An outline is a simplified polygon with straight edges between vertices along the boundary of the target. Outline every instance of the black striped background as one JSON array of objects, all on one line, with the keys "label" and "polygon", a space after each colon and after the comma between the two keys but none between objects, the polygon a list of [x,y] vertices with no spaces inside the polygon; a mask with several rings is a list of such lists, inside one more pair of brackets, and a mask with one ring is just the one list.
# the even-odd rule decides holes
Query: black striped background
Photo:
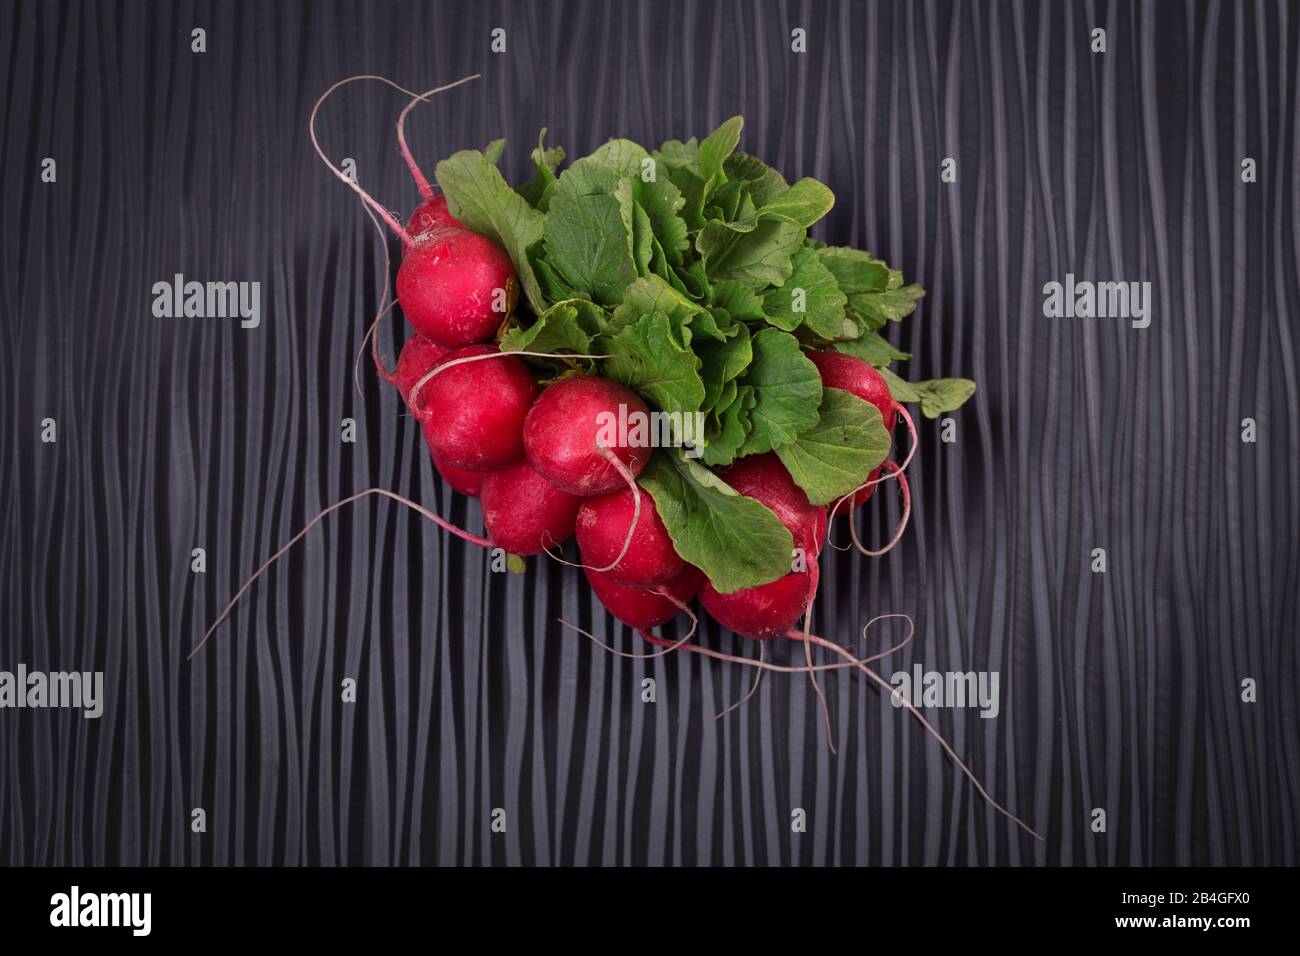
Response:
[{"label": "black striped background", "polygon": [[[104,670],[108,705],[98,722],[68,712],[0,711],[0,860],[7,863],[958,864],[1296,863],[1300,795],[1297,634],[1300,438],[1296,334],[1300,256],[1300,8],[1286,2],[475,3],[1,2],[0,27],[0,388],[6,449],[0,474],[0,668]],[[351,363],[384,281],[379,241],[355,197],[318,163],[305,133],[311,103],[334,79],[377,72],[421,90],[475,71],[484,77],[411,114],[412,145],[425,161],[505,135],[507,173],[521,178],[539,126],[576,156],[616,134],[647,142],[705,132],[737,111],[747,118],[743,145],[786,173],[824,179],[839,199],[819,236],[884,254],[930,291],[897,342],[915,353],[910,378],[961,373],[980,382],[948,445],[927,420],[912,480],[917,509],[904,544],[882,561],[838,553],[825,564],[817,632],[863,649],[859,628],[876,612],[907,611],[919,626],[916,644],[881,666],[1001,672],[1001,716],[942,710],[936,720],[992,791],[1046,836],[1032,840],[982,802],[914,722],[858,676],[824,678],[839,754],[829,751],[808,681],[768,674],[753,700],[720,721],[713,714],[746,693],[751,672],[682,654],[646,662],[616,659],[556,622],[561,617],[631,651],[641,646],[601,611],[574,570],[535,560],[524,577],[490,574],[482,556],[393,504],[371,500],[332,517],[256,588],[192,665],[184,657],[245,575],[324,505],[373,484],[404,492],[477,531],[478,508],[439,486],[416,427],[369,371],[353,391]],[[384,202],[406,214],[418,199],[391,135],[403,98],[379,84],[352,84],[322,109],[322,144]],[[262,282],[263,324],[153,318],[150,287],[174,275]],[[1042,284],[1066,276],[1152,282],[1154,323],[1043,318]],[[880,494],[867,534],[884,541],[898,505]],[[740,654],[754,649],[706,625],[702,641]],[[1092,27],[1106,27],[1107,53],[1089,52]],[[957,183],[940,183],[941,158],[957,159]],[[359,702],[340,703],[343,678],[357,678]],[[207,29],[207,53],[190,52],[191,28]],[[358,421],[356,445],[339,441],[343,417]],[[1107,549],[1108,573],[1089,572],[1094,547]],[[1241,183],[1241,158],[1255,158],[1259,181]],[[57,159],[57,183],[40,182],[42,158]],[[57,419],[58,443],[41,443],[42,419]],[[488,52],[493,27],[506,29],[506,53]],[[193,547],[206,548],[207,573],[190,572]],[[790,52],[794,28],[807,29],[808,53]],[[207,833],[190,832],[192,808],[206,809]],[[657,680],[657,703],[641,703],[644,676]],[[1244,417],[1258,422],[1258,442],[1240,441]],[[1257,681],[1258,702],[1240,702],[1243,679]],[[792,809],[807,811],[807,833],[791,832]],[[506,811],[506,832],[490,832],[492,808]],[[402,323],[381,336],[390,355]]]}]

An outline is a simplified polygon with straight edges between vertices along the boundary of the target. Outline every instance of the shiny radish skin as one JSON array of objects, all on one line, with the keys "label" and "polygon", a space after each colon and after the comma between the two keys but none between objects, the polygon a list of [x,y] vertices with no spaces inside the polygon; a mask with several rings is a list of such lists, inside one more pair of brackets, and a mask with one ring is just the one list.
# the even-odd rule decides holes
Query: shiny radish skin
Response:
[{"label": "shiny radish skin", "polygon": [[744,457],[718,473],[733,489],[766,505],[791,533],[796,547],[803,550],[804,570],[794,571],[772,582],[730,593],[719,592],[708,582],[701,588],[700,601],[705,610],[724,627],[742,636],[762,640],[783,635],[796,624],[811,602],[819,581],[819,566],[816,556],[824,543],[827,525],[827,509],[811,504],[774,453]]},{"label": "shiny radish skin", "polygon": [[584,564],[593,568],[607,569],[602,573],[609,581],[628,588],[650,588],[673,580],[687,568],[686,562],[677,554],[649,493],[640,491],[640,512],[626,553],[615,566],[609,567],[624,548],[635,511],[634,493],[625,487],[605,495],[586,498],[578,511],[575,534]]},{"label": "shiny radish skin", "polygon": [[435,468],[446,484],[458,493],[470,497],[478,497],[484,480],[489,473],[481,471],[473,471],[454,467],[439,460],[436,455],[431,455]]},{"label": "shiny radish skin", "polygon": [[603,495],[628,486],[626,481],[602,451],[602,447],[618,458],[634,477],[643,469],[652,451],[651,447],[634,447],[626,444],[627,435],[618,435],[618,422],[633,420],[636,414],[649,416],[649,408],[634,392],[611,380],[594,376],[578,376],[565,379],[546,388],[531,409],[524,427],[524,443],[529,462],[550,482],[570,493],[585,496]]},{"label": "shiny radish skin", "polygon": [[805,493],[795,482],[777,456],[771,452],[743,457],[731,465],[717,471],[718,476],[740,494],[753,498],[772,510],[794,537],[794,544],[811,556],[819,554],[825,541],[827,524],[827,508],[810,504]]},{"label": "shiny radish skin", "polygon": [[436,458],[449,466],[474,471],[491,471],[521,460],[524,454],[523,432],[524,422],[537,392],[536,384],[524,363],[512,355],[500,356],[496,346],[476,345],[447,352],[438,364],[439,368],[458,359],[496,354],[500,357],[453,365],[430,378],[415,394],[426,440]]},{"label": "shiny radish skin", "polygon": [[892,394],[887,383],[877,370],[869,364],[855,357],[832,350],[823,350],[804,353],[818,369],[823,386],[835,388],[848,392],[876,407],[881,413],[886,431],[892,434],[896,421],[896,411]]},{"label": "shiny radish skin", "polygon": [[534,470],[524,458],[511,465],[490,473],[484,478],[480,492],[484,522],[489,540],[510,553],[521,555],[533,555],[560,544],[572,536],[577,512],[581,499],[555,487]]},{"label": "shiny radish skin", "polygon": [[[875,368],[858,358],[832,350],[824,350],[805,353],[818,369],[824,387],[837,388],[850,393],[876,407],[881,413],[885,428],[892,436],[897,414],[894,400],[887,383]],[[856,509],[870,498],[876,486],[872,485],[855,493],[851,506]],[[880,471],[879,466],[863,478],[861,483],[878,478]],[[850,510],[842,506],[836,514],[843,514]]]},{"label": "shiny radish skin", "polygon": [[426,234],[407,248],[396,278],[396,293],[407,320],[415,330],[438,344],[453,348],[490,341],[514,307],[519,287],[513,264],[505,251],[489,239],[466,229],[443,227]]},{"label": "shiny radish skin", "polygon": [[628,626],[638,630],[661,626],[681,611],[679,604],[685,605],[695,596],[705,581],[704,575],[697,569],[688,565],[677,577],[658,587],[672,595],[673,600],[653,590],[626,587],[611,580],[607,574],[589,569],[584,569],[590,586],[602,605],[618,620]]},{"label": "shiny radish skin", "polygon": [[816,591],[819,579],[819,566],[816,558],[809,554],[806,559],[806,570],[791,573],[766,584],[728,594],[719,592],[706,582],[699,594],[702,607],[721,625],[736,634],[753,639],[764,640],[784,635],[799,622]]},{"label": "shiny radish skin", "polygon": [[[404,402],[408,402],[408,397],[411,389],[420,378],[434,367],[443,357],[450,350],[421,335],[416,334],[409,337],[402,347],[396,366],[389,380],[396,387]],[[420,397],[423,405],[424,396]]]},{"label": "shiny radish skin", "polygon": [[449,227],[464,228],[464,224],[455,218],[450,212],[445,195],[438,193],[423,201],[411,215],[406,225],[407,232],[413,240],[418,240],[437,229]]}]

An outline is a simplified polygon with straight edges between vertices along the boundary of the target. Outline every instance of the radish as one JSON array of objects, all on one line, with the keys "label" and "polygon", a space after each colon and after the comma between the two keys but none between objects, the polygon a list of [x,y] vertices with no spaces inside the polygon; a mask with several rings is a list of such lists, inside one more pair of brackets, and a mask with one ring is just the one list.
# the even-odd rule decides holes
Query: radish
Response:
[{"label": "radish", "polygon": [[745,456],[728,467],[717,470],[718,475],[737,492],[758,501],[770,509],[794,535],[796,547],[801,547],[810,557],[819,554],[824,543],[827,524],[827,508],[812,505],[804,492],[794,481],[775,453]]},{"label": "radish", "polygon": [[757,639],[766,639],[784,634],[794,626],[808,607],[817,589],[819,568],[816,556],[821,550],[827,527],[827,509],[812,505],[774,453],[743,457],[732,465],[718,471],[718,475],[739,493],[755,499],[770,509],[793,535],[795,546],[804,550],[806,567],[766,584],[722,594],[706,582],[700,593],[700,600],[706,611],[722,625],[737,634]]},{"label": "radish", "polygon": [[[464,228],[448,213],[445,197],[435,195],[407,147],[402,126],[408,109],[431,96],[477,78],[475,74],[418,95],[382,77],[358,76],[336,82],[318,99],[311,112],[308,126],[313,148],[331,171],[363,200],[373,215],[384,221],[403,242],[403,260],[397,274],[396,287],[404,311],[413,328],[440,344],[451,348],[488,341],[511,313],[518,294],[518,279],[508,253],[489,239]],[[316,116],[323,102],[341,85],[363,79],[377,79],[413,96],[398,124],[398,142],[425,201],[410,219],[419,236],[408,231],[386,208],[326,156],[319,143],[315,128]],[[424,228],[440,222],[445,212],[448,221],[427,232]]]},{"label": "radish", "polygon": [[[483,471],[498,469],[524,457],[523,431],[525,419],[537,388],[526,366],[512,355],[501,355],[495,346],[477,345],[446,352],[433,371],[413,386],[408,396],[420,417],[428,445],[437,459],[456,468]],[[492,361],[461,361],[487,355],[496,356]]]},{"label": "radish", "polygon": [[575,532],[577,542],[585,562],[606,569],[600,574],[611,582],[629,588],[651,588],[676,578],[688,566],[676,552],[650,495],[642,493],[640,513],[629,543],[628,536],[636,514],[636,495],[631,488],[623,488],[605,495],[585,499],[578,511]]},{"label": "radish", "polygon": [[649,420],[649,408],[634,392],[611,380],[592,376],[578,376],[565,379],[546,388],[528,413],[524,428],[524,444],[528,458],[534,468],[556,486],[573,494],[591,496],[609,493],[630,482],[644,468],[652,448],[630,446],[613,425],[635,419],[636,412]]},{"label": "radish", "polygon": [[[832,350],[806,352],[808,357],[818,369],[824,387],[837,388],[850,393],[874,406],[880,411],[886,431],[892,434],[896,421],[897,408],[887,383],[875,368],[858,358]],[[853,508],[859,507],[870,498],[876,486],[875,482],[881,472],[878,466],[863,479],[868,484],[853,495]]]},{"label": "radish", "polygon": [[557,488],[535,471],[526,460],[522,459],[504,468],[490,473],[483,480],[480,492],[484,521],[490,542],[513,554],[526,555],[536,554],[568,539],[573,533],[576,516],[581,499]]},{"label": "radish", "polygon": [[419,379],[436,366],[440,359],[450,350],[421,335],[416,334],[407,339],[402,348],[395,368],[388,378],[398,390],[404,402],[408,400],[411,389]]},{"label": "radish", "polygon": [[408,220],[406,228],[412,239],[417,242],[423,237],[437,229],[448,227],[464,228],[463,224],[450,213],[445,195],[438,193],[428,197],[416,209]]},{"label": "radish", "polygon": [[432,459],[436,469],[445,482],[456,492],[469,497],[477,497],[480,493],[482,484],[488,473],[458,468],[441,461],[433,454]]},{"label": "radish", "polygon": [[892,434],[896,421],[896,406],[888,384],[875,368],[858,358],[833,350],[824,350],[805,353],[818,369],[823,386],[841,389],[875,406],[881,413],[886,431]]},{"label": "radish", "polygon": [[739,635],[762,640],[784,635],[793,628],[808,607],[818,585],[819,567],[816,557],[808,554],[806,570],[793,572],[766,584],[728,594],[719,592],[708,582],[702,587],[699,597],[704,609],[724,627]]},{"label": "radish", "polygon": [[416,330],[439,344],[457,347],[490,340],[514,308],[519,288],[513,264],[505,250],[487,238],[466,229],[444,226],[408,243],[396,279],[396,292],[407,319]]},{"label": "radish", "polygon": [[674,617],[691,598],[695,596],[705,579],[703,574],[694,567],[686,566],[677,576],[653,590],[627,587],[612,580],[608,574],[590,569],[584,569],[589,583],[601,603],[619,621],[638,630],[659,626]]},{"label": "radish", "polygon": [[[917,449],[917,438],[914,424],[906,409],[895,401],[887,383],[875,368],[858,358],[831,350],[805,353],[817,368],[824,387],[840,388],[873,405],[880,411],[885,428],[891,435],[898,417],[902,417],[911,437],[911,446],[901,466],[890,460],[870,471],[863,479],[862,485],[853,493],[851,510],[857,508],[871,497],[883,469],[888,468],[892,477],[897,477],[905,506],[902,518],[889,545],[881,550],[871,550],[864,547],[858,537],[856,526],[849,523],[854,546],[866,556],[878,557],[888,552],[900,540],[910,514],[910,492],[904,473]],[[831,515],[837,514],[848,496],[835,503]]]}]

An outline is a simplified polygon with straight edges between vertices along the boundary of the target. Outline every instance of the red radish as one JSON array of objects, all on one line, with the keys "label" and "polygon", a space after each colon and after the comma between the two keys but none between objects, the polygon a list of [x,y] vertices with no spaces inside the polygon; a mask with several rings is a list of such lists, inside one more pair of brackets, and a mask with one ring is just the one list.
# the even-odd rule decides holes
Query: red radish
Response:
[{"label": "red radish", "polygon": [[504,250],[487,238],[466,229],[445,227],[426,234],[408,246],[396,278],[396,292],[407,319],[417,331],[438,343],[451,348],[490,340],[513,309],[518,293],[518,282],[512,262]]},{"label": "red radish", "polygon": [[443,479],[454,491],[469,497],[477,497],[480,493],[482,484],[488,473],[457,468],[440,461],[436,456],[432,456],[435,467]]},{"label": "red radish", "polygon": [[627,587],[612,581],[607,573],[585,569],[588,582],[599,600],[616,619],[637,630],[660,626],[680,612],[679,604],[686,604],[698,591],[705,579],[703,574],[694,567],[687,566],[674,579],[658,587],[672,597],[652,590]]},{"label": "red radish", "polygon": [[875,368],[858,358],[832,350],[805,352],[818,369],[824,386],[836,388],[846,391],[875,406],[881,413],[886,431],[892,433],[896,422],[896,413],[894,400],[887,383]]},{"label": "red radish", "polygon": [[[522,458],[524,453],[523,430],[525,418],[536,394],[536,386],[526,366],[515,356],[507,356],[452,365],[430,378],[413,393],[428,444],[435,457],[445,464],[468,470],[488,471],[500,468]],[[498,354],[496,346],[474,345],[446,353],[438,364],[438,369],[459,359]]]},{"label": "red radish", "polygon": [[767,506],[792,533],[795,546],[803,549],[806,569],[792,572],[772,582],[728,594],[719,592],[706,582],[699,598],[706,611],[721,624],[737,634],[757,639],[776,637],[791,629],[807,609],[817,589],[820,569],[816,557],[824,542],[827,523],[826,509],[811,504],[774,453],[743,457],[729,467],[718,470],[718,475],[738,492]]},{"label": "red radish", "polygon": [[[887,383],[875,368],[858,358],[833,350],[806,352],[808,358],[817,366],[823,386],[841,389],[875,406],[881,413],[886,431],[892,434],[896,421],[896,406]],[[858,507],[870,498],[876,486],[872,484],[854,494],[853,507]],[[863,481],[873,481],[879,476],[880,468],[876,467]],[[846,510],[841,505],[841,512]]]},{"label": "red radish", "polygon": [[[634,492],[629,488],[623,488],[605,495],[585,499],[578,511],[575,534],[585,564],[605,569],[601,574],[613,583],[632,588],[650,588],[676,578],[687,566],[677,554],[650,495],[644,491],[640,492],[641,508],[631,540],[627,541],[635,510]],[[619,558],[626,544],[626,554]],[[618,558],[618,563],[610,566]]]},{"label": "red radish", "polygon": [[808,554],[806,570],[791,573],[770,583],[728,594],[719,592],[706,582],[700,592],[700,601],[706,611],[723,626],[737,634],[755,639],[767,639],[783,635],[794,627],[807,608],[818,586],[819,566],[816,558]]},{"label": "red radish", "polygon": [[757,500],[769,508],[794,535],[796,547],[802,548],[810,557],[820,553],[826,536],[827,518],[826,508],[812,505],[804,492],[793,480],[774,452],[743,457],[730,466],[718,470],[717,475],[739,493]]},{"label": "red radish", "polygon": [[439,193],[431,196],[423,201],[412,214],[406,225],[407,230],[413,240],[418,241],[424,236],[439,228],[450,227],[464,228],[463,223],[453,217],[450,213],[445,195]]},{"label": "red radish", "polygon": [[582,499],[556,488],[535,471],[525,459],[488,474],[483,481],[480,493],[484,521],[491,543],[513,554],[532,555],[563,542],[573,534],[576,514]]},{"label": "red radish", "polygon": [[391,374],[390,380],[398,390],[403,400],[407,401],[411,389],[418,380],[437,365],[439,360],[450,350],[421,335],[416,334],[409,337],[402,347],[395,369]]},{"label": "red radish", "polygon": [[649,408],[634,392],[611,380],[592,376],[578,376],[562,380],[546,388],[530,410],[524,429],[524,442],[527,455],[533,466],[553,484],[571,493],[586,496],[606,494],[626,485],[627,481],[611,461],[613,456],[635,477],[644,467],[653,449],[627,445],[627,434],[619,434],[619,422],[637,421],[637,413],[649,421]]}]

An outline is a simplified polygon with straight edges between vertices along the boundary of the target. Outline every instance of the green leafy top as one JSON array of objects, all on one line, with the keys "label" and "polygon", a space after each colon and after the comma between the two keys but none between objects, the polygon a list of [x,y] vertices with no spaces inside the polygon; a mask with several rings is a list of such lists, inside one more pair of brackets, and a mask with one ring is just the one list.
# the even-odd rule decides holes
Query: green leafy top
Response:
[{"label": "green leafy top", "polygon": [[502,349],[552,353],[556,358],[535,360],[555,376],[579,369],[622,381],[658,410],[700,417],[704,429],[688,455],[678,448],[658,451],[641,477],[682,557],[701,568],[719,590],[732,591],[774,580],[789,570],[791,537],[767,508],[736,493],[710,470],[752,453],[775,452],[813,503],[826,504],[853,490],[887,456],[891,442],[876,408],[837,389],[825,389],[806,351],[833,348],[880,368],[897,402],[916,403],[929,418],[954,410],[970,397],[976,385],[962,378],[909,383],[888,368],[911,357],[887,339],[884,330],[913,313],[924,291],[868,252],[813,241],[806,231],[830,211],[836,198],[825,185],[809,177],[792,183],[755,156],[738,151],[744,120],[734,116],[703,140],[669,141],[652,151],[628,140],[614,139],[562,169],[564,150],[546,146],[544,129],[531,153],[534,177],[515,189],[505,182],[496,165],[504,143],[456,153],[438,164],[436,174],[454,216],[504,246],[519,275],[528,309],[512,316],[501,340]]}]

